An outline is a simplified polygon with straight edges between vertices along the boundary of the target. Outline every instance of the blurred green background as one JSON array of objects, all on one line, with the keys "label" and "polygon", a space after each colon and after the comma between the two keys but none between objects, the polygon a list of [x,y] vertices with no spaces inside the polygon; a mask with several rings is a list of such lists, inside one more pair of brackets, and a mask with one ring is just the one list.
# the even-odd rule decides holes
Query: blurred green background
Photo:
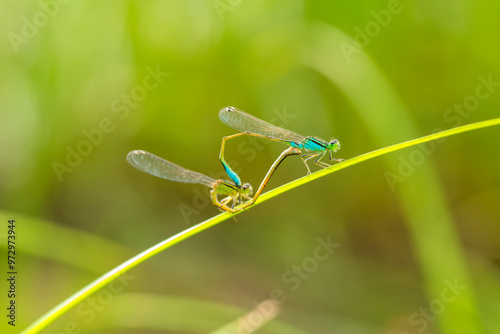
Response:
[{"label": "blurred green background", "polygon": [[[0,328],[17,333],[77,290],[139,252],[218,213],[216,208],[207,202],[208,188],[169,182],[140,173],[124,161],[129,150],[143,149],[186,167],[216,177],[222,177],[218,155],[222,137],[235,133],[218,120],[218,109],[231,105],[305,135],[339,139],[343,147],[335,156],[347,159],[371,150],[463,124],[498,117],[500,70],[498,41],[500,1],[297,1],[228,0],[162,1],[2,1],[0,52],[0,203],[2,258],[6,258],[7,219],[17,220],[18,308],[17,328],[11,329],[3,316]],[[84,333],[211,333],[238,319],[271,297],[276,288],[284,293],[279,316],[257,331],[262,333],[500,333],[500,183],[499,132],[496,127],[453,137],[439,143],[410,149],[349,168],[286,193],[170,249],[130,271],[129,279],[104,290],[50,325],[44,333],[69,333],[73,323]],[[277,143],[257,141],[242,137],[228,143],[226,157],[244,180],[257,187],[269,166],[285,147]],[[286,160],[270,183],[269,189],[304,175],[306,170],[298,157]],[[338,245],[323,261],[317,259],[318,237]],[[5,280],[1,280],[2,310],[7,304]],[[255,324],[264,319],[263,311],[255,315]]]}]

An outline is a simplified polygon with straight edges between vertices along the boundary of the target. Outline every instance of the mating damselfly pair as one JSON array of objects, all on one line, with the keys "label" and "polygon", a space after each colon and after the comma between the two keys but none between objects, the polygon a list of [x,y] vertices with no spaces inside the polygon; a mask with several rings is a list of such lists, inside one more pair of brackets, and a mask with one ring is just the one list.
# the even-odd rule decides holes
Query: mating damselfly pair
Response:
[{"label": "mating damselfly pair", "polygon": [[[313,159],[315,164],[323,168],[331,166],[320,160],[328,153],[330,161],[343,161],[332,156],[341,148],[338,139],[333,139],[328,142],[315,137],[303,136],[296,133],[271,124],[234,107],[227,107],[220,110],[219,117],[222,122],[241,133],[223,138],[219,158],[227,174],[232,181],[217,180],[206,175],[187,169],[143,150],[130,151],[127,156],[127,161],[134,167],[145,173],[172,181],[184,183],[201,184],[211,188],[211,197],[213,204],[223,210],[233,213],[240,211],[254,204],[257,199],[282,161],[290,155],[300,155],[307,169],[307,175],[311,173],[307,161]],[[243,184],[237,174],[230,167],[224,159],[224,150],[226,141],[242,135],[247,135],[284,143],[290,147],[284,150],[270,168],[254,196],[252,186],[248,183]],[[219,195],[224,197],[219,200]]]}]

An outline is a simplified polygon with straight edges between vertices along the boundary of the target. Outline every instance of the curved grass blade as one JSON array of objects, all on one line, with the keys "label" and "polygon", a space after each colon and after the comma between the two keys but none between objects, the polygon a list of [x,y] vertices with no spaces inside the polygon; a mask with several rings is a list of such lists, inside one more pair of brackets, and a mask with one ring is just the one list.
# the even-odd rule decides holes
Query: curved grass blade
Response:
[{"label": "curved grass blade", "polygon": [[[183,231],[157,244],[128,260],[89,284],[68,298],[41,317],[28,327],[21,333],[38,333],[54,321],[88,297],[123,274],[146,260],[172,246],[184,240],[247,210],[248,207],[234,214],[227,213],[222,213]],[[272,190],[260,196],[256,202],[252,207],[302,185],[335,172],[374,158],[430,141],[466,132],[498,125],[500,125],[500,118],[493,119],[474,123],[454,128],[411,140],[369,152],[316,172],[293,181]]]}]

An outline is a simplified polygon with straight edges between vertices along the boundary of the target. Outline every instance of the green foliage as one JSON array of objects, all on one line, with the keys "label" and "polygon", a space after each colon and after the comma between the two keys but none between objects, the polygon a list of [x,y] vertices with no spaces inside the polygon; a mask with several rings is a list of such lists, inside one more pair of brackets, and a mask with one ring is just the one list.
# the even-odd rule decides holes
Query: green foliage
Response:
[{"label": "green foliage", "polygon": [[[97,291],[144,261],[178,243],[249,209],[249,207],[235,214],[222,213],[199,224],[183,231],[144,251],[125,262],[111,271],[102,276],[73,295],[57,306],[29,327],[22,333],[37,333],[70,309]],[[433,134],[384,148],[358,156],[317,172],[308,176],[300,178],[266,193],[261,196],[252,207],[292,189],[332,173],[386,154],[442,138],[476,129],[480,129],[496,125],[500,125],[500,118],[471,124]],[[475,305],[464,305],[470,311]]]},{"label": "green foliage", "polygon": [[[84,2],[55,0],[2,2],[0,52],[0,214],[3,219],[17,219],[19,238],[19,322],[14,331],[25,328],[60,302],[135,254],[186,228],[208,221],[218,210],[209,202],[207,188],[163,181],[137,172],[125,162],[126,153],[141,148],[191,169],[215,177],[226,178],[217,158],[222,137],[235,133],[216,118],[219,109],[231,104],[263,119],[305,135],[339,139],[343,146],[335,157],[346,158],[428,134],[497,117],[500,104],[497,33],[500,28],[500,1],[340,1],[261,0]],[[259,205],[236,217],[239,222],[215,226],[126,273],[136,278],[88,321],[77,310],[107,289],[101,289],[46,328],[46,332],[62,333],[74,322],[81,331],[142,333],[146,330],[183,331],[158,312],[148,319],[136,304],[121,302],[134,293],[170,299],[172,308],[183,298],[233,306],[233,312],[206,330],[217,330],[252,309],[277,289],[284,293],[280,315],[259,331],[264,333],[277,321],[303,332],[382,333],[500,333],[500,291],[498,263],[500,226],[500,160],[497,126],[440,141],[428,142],[311,182],[299,158],[285,159],[266,190],[294,181],[292,187],[304,183],[299,191],[288,191],[289,184],[262,197]],[[227,144],[226,159],[255,189],[284,146],[243,137]],[[341,246],[311,272],[296,271],[296,266],[311,263],[318,238],[329,238]],[[456,278],[467,287],[453,302],[442,304],[443,291]],[[314,178],[348,166],[351,160],[314,174]],[[207,307],[199,319],[208,319],[212,314]],[[13,330],[2,321],[0,333]],[[431,309],[428,319],[418,312],[423,309]],[[145,327],[144,319],[158,327]]]}]

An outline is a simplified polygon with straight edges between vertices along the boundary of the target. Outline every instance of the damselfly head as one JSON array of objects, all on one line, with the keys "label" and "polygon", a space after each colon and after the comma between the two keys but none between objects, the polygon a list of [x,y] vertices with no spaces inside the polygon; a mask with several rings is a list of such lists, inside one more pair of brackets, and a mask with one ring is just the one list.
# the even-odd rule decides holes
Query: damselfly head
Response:
[{"label": "damselfly head", "polygon": [[333,151],[333,153],[337,152],[341,147],[340,142],[336,139],[332,139],[328,144],[328,150]]},{"label": "damselfly head", "polygon": [[337,152],[341,147],[340,142],[336,139],[332,139],[328,144],[327,149],[328,147],[329,153],[329,158],[330,160],[334,160],[333,153]]},{"label": "damselfly head", "polygon": [[254,194],[253,193],[253,188],[250,183],[244,183],[241,187],[242,190],[246,193],[250,195]]}]

